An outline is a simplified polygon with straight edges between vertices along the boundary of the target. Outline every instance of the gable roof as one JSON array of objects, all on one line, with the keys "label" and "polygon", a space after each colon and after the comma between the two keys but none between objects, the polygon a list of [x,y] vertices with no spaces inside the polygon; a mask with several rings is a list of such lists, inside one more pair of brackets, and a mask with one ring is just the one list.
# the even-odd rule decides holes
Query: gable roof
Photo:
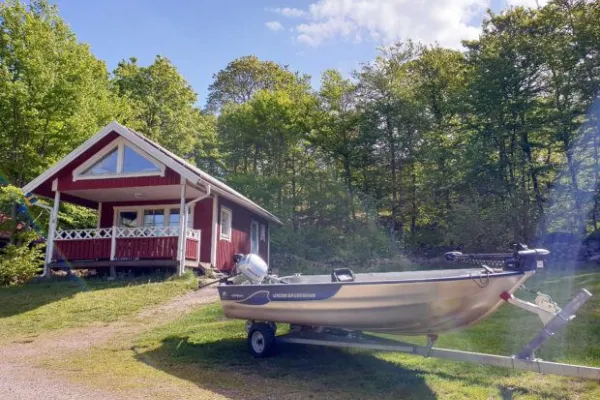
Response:
[{"label": "gable roof", "polygon": [[28,193],[33,191],[68,165],[92,146],[111,133],[115,132],[146,152],[151,156],[161,162],[187,180],[195,184],[204,185],[210,185],[211,191],[236,203],[271,221],[281,224],[283,223],[277,217],[224,183],[208,174],[141,134],[114,121],[113,121],[50,168],[41,174],[22,188],[23,192]]}]

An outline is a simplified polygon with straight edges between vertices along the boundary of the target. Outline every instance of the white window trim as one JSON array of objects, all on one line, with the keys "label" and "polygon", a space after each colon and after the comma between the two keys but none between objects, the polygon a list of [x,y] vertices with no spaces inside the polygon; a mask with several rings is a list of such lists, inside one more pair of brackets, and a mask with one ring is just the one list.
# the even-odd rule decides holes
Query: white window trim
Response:
[{"label": "white window trim", "polygon": [[[73,170],[73,181],[81,180],[102,179],[135,177],[152,176],[164,176],[166,169],[165,165],[153,157],[149,155],[132,143],[128,142],[124,138],[119,137],[103,148],[89,159]],[[123,167],[124,147],[126,145],[136,153],[149,161],[157,167],[160,171],[135,172],[125,173],[121,172]],[[83,175],[84,171],[91,167],[115,149],[116,147],[118,151],[117,156],[117,173],[100,175]]]},{"label": "white window trim", "polygon": [[[223,240],[231,242],[231,239],[233,227],[233,219],[232,210],[229,208],[222,206],[221,207],[219,217],[220,241],[221,240]],[[229,235],[224,234],[223,229],[223,223],[222,225],[223,217],[222,219],[223,212],[229,214],[230,227],[229,231]]]},{"label": "white window trim", "polygon": [[[164,218],[163,227],[169,226],[170,212],[171,209],[177,209],[179,212],[179,204],[174,203],[172,204],[149,205],[137,206],[117,206],[113,207],[114,212],[113,215],[113,226],[118,226],[118,216],[121,211],[136,211],[137,215],[137,223],[136,227],[143,227],[143,214],[145,210],[153,210],[160,209],[164,210]],[[195,207],[191,206],[189,213],[189,220],[193,222],[191,222],[191,229],[195,229],[193,221],[194,221],[194,211]]]},{"label": "white window trim", "polygon": [[[252,254],[256,254],[258,255],[260,251],[260,227],[259,223],[255,220],[251,220],[250,235],[250,250]],[[257,239],[256,246],[256,253],[252,253],[252,230],[255,225],[256,229],[256,234],[257,232],[256,241]]]}]

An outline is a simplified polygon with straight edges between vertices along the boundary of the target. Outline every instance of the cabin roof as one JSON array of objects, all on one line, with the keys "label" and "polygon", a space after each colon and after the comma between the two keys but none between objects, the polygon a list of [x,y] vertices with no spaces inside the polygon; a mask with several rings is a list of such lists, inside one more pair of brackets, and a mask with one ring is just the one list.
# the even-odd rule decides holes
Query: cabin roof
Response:
[{"label": "cabin roof", "polygon": [[26,193],[32,192],[46,181],[54,176],[87,150],[113,131],[133,143],[192,183],[205,186],[210,185],[211,191],[230,200],[275,223],[282,224],[281,220],[271,213],[243,195],[216,178],[210,175],[136,131],[113,121],[58,162],[26,185],[21,189]]}]

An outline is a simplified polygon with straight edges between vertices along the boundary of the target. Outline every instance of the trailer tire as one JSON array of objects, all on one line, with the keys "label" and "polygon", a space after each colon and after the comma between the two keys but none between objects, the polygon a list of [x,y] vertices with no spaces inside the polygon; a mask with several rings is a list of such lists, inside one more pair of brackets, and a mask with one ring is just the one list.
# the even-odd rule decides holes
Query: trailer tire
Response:
[{"label": "trailer tire", "polygon": [[276,342],[274,329],[268,323],[254,323],[250,328],[248,334],[248,348],[255,358],[264,358],[273,355],[275,351]]}]

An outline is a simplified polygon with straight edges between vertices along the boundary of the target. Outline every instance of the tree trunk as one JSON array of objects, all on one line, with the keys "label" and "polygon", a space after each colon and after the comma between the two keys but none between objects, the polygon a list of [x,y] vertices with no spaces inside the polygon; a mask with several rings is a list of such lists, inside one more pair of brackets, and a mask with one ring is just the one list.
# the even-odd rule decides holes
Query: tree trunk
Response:
[{"label": "tree trunk", "polygon": [[356,213],[354,205],[354,195],[352,185],[352,178],[350,162],[349,157],[345,156],[343,158],[343,166],[345,175],[346,185],[348,190],[349,196],[349,206],[351,213],[352,219],[355,220],[356,218]]},{"label": "tree trunk", "polygon": [[397,238],[396,234],[400,232],[400,239],[402,236],[403,226],[402,221],[399,221],[398,202],[396,160],[396,149],[393,131],[391,124],[391,119],[389,115],[386,118],[386,123],[387,133],[390,151],[391,177],[391,193],[392,197],[391,212],[391,230],[392,236],[395,240]]}]

